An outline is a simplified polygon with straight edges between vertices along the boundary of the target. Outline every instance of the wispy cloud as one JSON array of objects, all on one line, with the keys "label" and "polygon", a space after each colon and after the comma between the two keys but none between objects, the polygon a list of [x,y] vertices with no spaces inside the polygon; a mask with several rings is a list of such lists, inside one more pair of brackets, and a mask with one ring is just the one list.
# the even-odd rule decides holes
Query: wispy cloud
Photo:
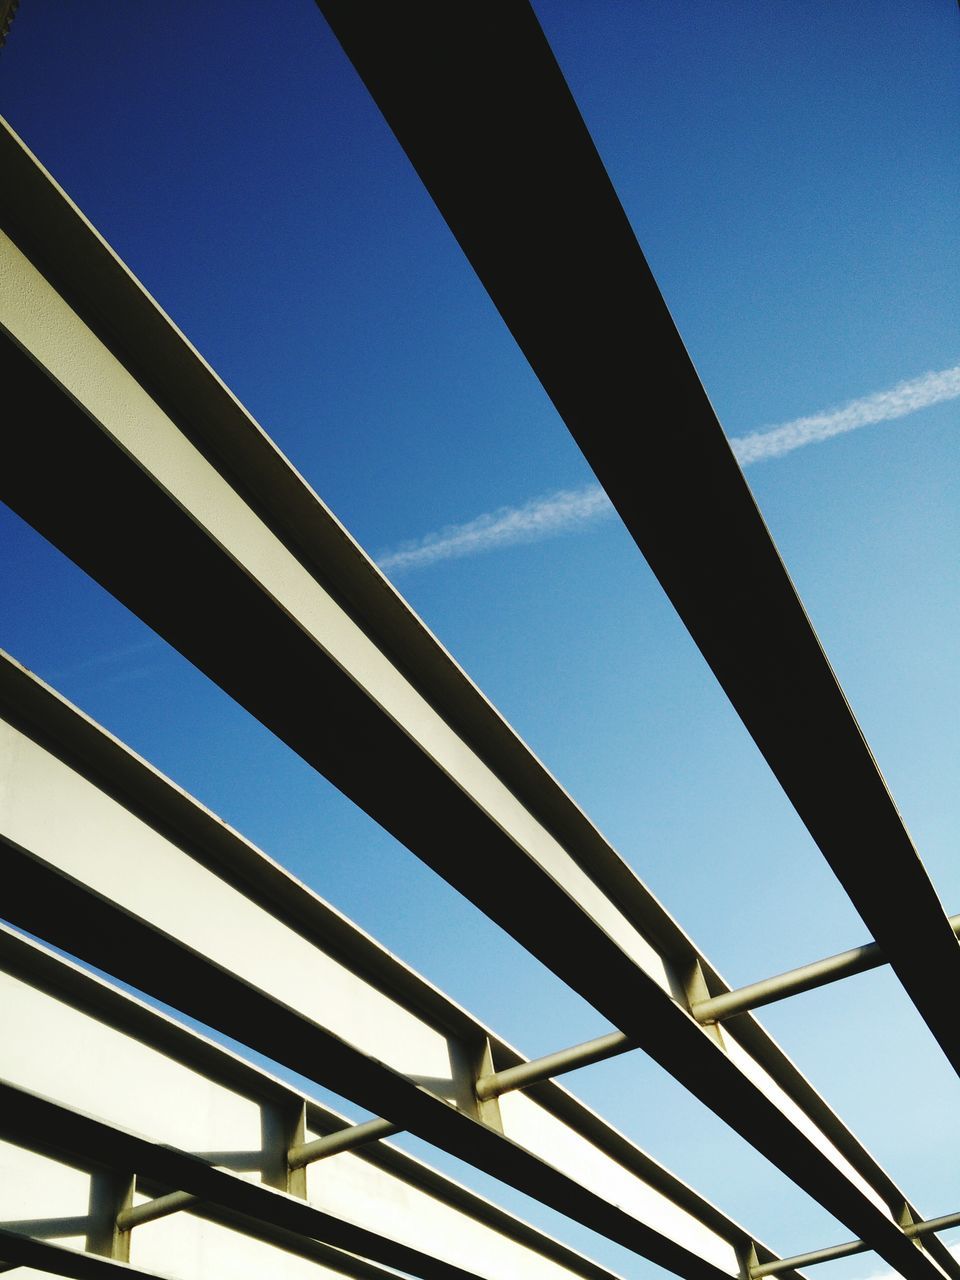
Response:
[{"label": "wispy cloud", "polygon": [[[475,555],[487,550],[530,542],[591,525],[613,514],[613,508],[600,486],[590,485],[579,489],[555,491],[514,507],[503,507],[461,524],[452,525],[379,554],[378,563],[385,572],[397,574],[450,559]],[[932,405],[960,397],[960,365],[948,369],[932,372],[817,414],[800,417],[731,440],[731,446],[742,467],[767,460],[856,429],[899,418]]]},{"label": "wispy cloud", "polygon": [[[54,681],[77,677],[94,680],[97,684],[112,683],[141,677],[153,668],[143,665],[147,654],[160,652],[165,643],[158,637],[149,637],[140,641],[98,652],[48,673],[46,677]],[[139,659],[139,665],[134,668],[130,663]]]},{"label": "wispy cloud", "polygon": [[380,556],[379,565],[385,571],[394,573],[407,569],[425,566],[442,560],[473,555],[491,548],[535,541],[603,518],[613,512],[609,500],[599,486],[592,485],[576,490],[561,490],[514,507],[505,507],[479,516],[465,524],[451,525],[411,543],[405,544]]},{"label": "wispy cloud", "polygon": [[735,453],[742,466],[769,459],[859,428],[902,417],[938,403],[960,397],[960,365],[941,371],[928,373],[883,391],[854,400],[842,406],[813,415],[802,417],[730,440]]}]

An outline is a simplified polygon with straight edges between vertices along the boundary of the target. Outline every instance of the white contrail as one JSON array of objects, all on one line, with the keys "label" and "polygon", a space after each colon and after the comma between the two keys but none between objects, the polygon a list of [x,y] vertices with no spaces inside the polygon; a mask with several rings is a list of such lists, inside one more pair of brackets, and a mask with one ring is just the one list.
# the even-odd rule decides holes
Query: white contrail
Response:
[{"label": "white contrail", "polygon": [[794,450],[861,427],[898,418],[941,402],[960,397],[960,365],[937,372],[930,372],[912,380],[902,382],[891,388],[850,402],[843,406],[814,415],[803,417],[731,440],[731,445],[742,466],[782,455]]},{"label": "white contrail", "polygon": [[[519,506],[499,508],[463,524],[449,526],[379,555],[378,560],[381,569],[393,574],[450,559],[473,555],[492,548],[534,541],[590,524],[613,514],[613,508],[600,486],[591,485],[575,490],[562,490],[533,499]],[[960,365],[948,369],[929,373],[830,410],[778,424],[731,440],[733,450],[742,467],[780,456],[794,450],[858,428],[897,418],[944,401],[960,397]]]},{"label": "white contrail", "polygon": [[515,507],[505,507],[479,516],[464,524],[452,525],[381,555],[378,561],[382,570],[391,572],[428,565],[441,560],[472,555],[490,548],[537,540],[605,516],[613,510],[600,486],[592,485],[578,490],[562,490]]}]

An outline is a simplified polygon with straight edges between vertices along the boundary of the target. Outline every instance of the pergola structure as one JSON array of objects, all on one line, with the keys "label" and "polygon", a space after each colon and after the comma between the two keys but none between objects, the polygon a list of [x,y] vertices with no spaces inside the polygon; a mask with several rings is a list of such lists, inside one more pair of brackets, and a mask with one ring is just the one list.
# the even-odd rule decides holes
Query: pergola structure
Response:
[{"label": "pergola structure", "polygon": [[[16,136],[0,133],[0,358],[6,403],[19,406],[0,470],[0,497],[619,1028],[603,1038],[530,1062],[11,658],[0,660],[3,884],[0,1154],[7,1207],[35,1193],[36,1212],[0,1207],[0,1263],[74,1277],[316,1272],[337,1275],[611,1280],[611,1272],[383,1140],[404,1129],[688,1280],[751,1280],[871,1249],[907,1280],[960,1280],[960,1266],[936,1235],[960,1215],[925,1220],[751,1015],[757,1006],[889,963],[954,1067],[960,1069],[958,1022],[929,975],[958,986],[960,921],[947,919],[754,503],[535,17],[521,0],[477,8],[468,43],[453,6],[322,2],[321,7],[507,324],[752,736],[876,941],[734,992],[490,704]],[[783,1259],[632,1143],[556,1081],[565,1071],[636,1048],[642,1049],[841,1222],[855,1239]],[[364,1107],[377,1118],[356,1126],[272,1074],[64,957],[64,952]],[[622,425],[653,415],[671,428],[651,434],[639,469]]]}]

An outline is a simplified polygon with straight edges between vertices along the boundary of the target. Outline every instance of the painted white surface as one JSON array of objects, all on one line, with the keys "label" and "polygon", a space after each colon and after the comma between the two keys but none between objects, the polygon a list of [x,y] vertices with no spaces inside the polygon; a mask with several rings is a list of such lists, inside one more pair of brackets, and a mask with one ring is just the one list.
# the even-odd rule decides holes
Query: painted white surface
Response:
[{"label": "painted white surface", "polygon": [[[257,1103],[213,1082],[159,1052],[7,974],[0,974],[0,1002],[7,1032],[0,1043],[0,1076],[123,1128],[188,1151],[248,1150],[260,1147],[260,1110]],[[529,1280],[565,1280],[568,1269],[473,1219],[468,1214],[348,1152],[308,1167],[307,1198],[318,1208],[496,1280],[507,1274]],[[280,1275],[293,1277],[313,1265],[183,1213],[139,1227],[132,1234],[131,1261],[190,1280],[203,1274],[254,1276],[258,1268],[280,1266]],[[0,1147],[0,1183],[18,1189],[18,1197],[0,1197],[0,1220],[87,1213],[88,1177],[16,1148]]]}]

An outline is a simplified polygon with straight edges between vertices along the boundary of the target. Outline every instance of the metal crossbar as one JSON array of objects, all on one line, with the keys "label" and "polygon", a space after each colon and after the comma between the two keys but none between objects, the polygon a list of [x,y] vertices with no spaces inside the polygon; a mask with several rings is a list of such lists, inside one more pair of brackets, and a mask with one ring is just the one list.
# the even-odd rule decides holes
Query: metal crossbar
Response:
[{"label": "metal crossbar", "polygon": [[[778,1001],[884,966],[888,963],[877,943],[869,943],[712,997],[693,1001],[690,1006],[691,1014],[702,1024],[720,1022]],[[477,1095],[481,1100],[493,1099],[513,1090],[527,1088],[538,1082],[621,1055],[639,1046],[622,1032],[612,1032],[603,1036],[479,1078],[476,1087]],[[960,914],[947,918],[954,933],[960,935]]]},{"label": "metal crossbar", "polygon": [[[860,1239],[757,1265],[750,1268],[750,1276],[755,1280],[771,1275],[778,1275],[791,1269],[814,1265],[869,1251],[869,1247]],[[907,1224],[904,1229],[907,1235],[914,1238],[922,1238],[960,1225],[960,1211],[924,1221]]]}]

